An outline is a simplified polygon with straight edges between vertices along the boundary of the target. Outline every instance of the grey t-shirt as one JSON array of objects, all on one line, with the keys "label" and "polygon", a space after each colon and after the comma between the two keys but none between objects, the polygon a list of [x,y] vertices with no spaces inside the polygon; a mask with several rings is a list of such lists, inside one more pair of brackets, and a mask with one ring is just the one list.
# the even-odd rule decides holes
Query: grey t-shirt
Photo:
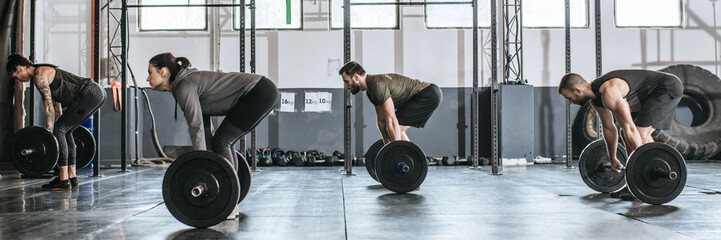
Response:
[{"label": "grey t-shirt", "polygon": [[255,74],[232,72],[228,73],[208,71],[199,71],[194,68],[187,68],[180,71],[171,85],[171,90],[177,102],[183,111],[187,122],[194,150],[207,150],[203,122],[203,115],[225,115],[235,104],[239,98],[247,94],[258,82],[263,76]]},{"label": "grey t-shirt", "polygon": [[431,83],[413,79],[399,74],[389,73],[387,74],[380,74],[374,75],[368,74],[366,78],[366,82],[368,89],[366,94],[371,102],[372,103],[377,106],[381,106],[388,98],[392,98],[395,107],[397,108],[401,106],[410,99],[414,95],[431,85]]}]

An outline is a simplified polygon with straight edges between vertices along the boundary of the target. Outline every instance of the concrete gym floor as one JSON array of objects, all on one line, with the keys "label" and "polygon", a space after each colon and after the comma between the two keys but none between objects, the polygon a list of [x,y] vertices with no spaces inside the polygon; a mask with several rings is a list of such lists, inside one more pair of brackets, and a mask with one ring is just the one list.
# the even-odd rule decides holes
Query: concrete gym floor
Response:
[{"label": "concrete gym floor", "polygon": [[489,165],[478,171],[469,170],[466,166],[444,167],[431,167],[421,189],[408,194],[395,194],[383,188],[369,177],[364,167],[354,167],[355,176],[341,176],[340,167],[299,168],[295,167],[267,167],[253,175],[253,185],[247,198],[239,205],[241,214],[239,219],[226,221],[209,229],[193,229],[174,219],[163,203],[161,185],[165,168],[153,167],[133,168],[127,173],[118,173],[118,169],[103,169],[101,178],[89,178],[90,170],[86,169],[79,174],[80,188],[69,192],[43,192],[39,187],[49,179],[22,179],[17,172],[5,171],[0,179],[0,239],[295,239],[721,239],[721,163],[689,162],[687,186],[680,196],[666,205],[658,206],[610,198],[605,194],[595,193],[581,181],[577,168],[567,170],[560,164],[519,167],[505,167],[503,176],[489,176]]}]

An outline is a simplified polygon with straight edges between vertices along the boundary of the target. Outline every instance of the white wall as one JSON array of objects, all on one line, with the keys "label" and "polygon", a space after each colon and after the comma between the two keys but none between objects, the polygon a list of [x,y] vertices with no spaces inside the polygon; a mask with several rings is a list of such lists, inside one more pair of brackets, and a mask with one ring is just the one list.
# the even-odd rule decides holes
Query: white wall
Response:
[{"label": "white wall", "polygon": [[[64,0],[55,0],[49,1],[37,1],[36,6],[36,26],[35,39],[36,62],[41,63],[50,63],[55,64],[71,72],[86,76],[90,76],[91,70],[92,38],[91,40],[92,29],[91,14],[92,16],[90,1]],[[30,1],[26,1],[26,17],[29,18],[30,5]],[[26,53],[29,52],[29,37],[25,49]],[[28,21],[24,26],[29,29],[30,25]]]},{"label": "white wall", "polygon": [[[442,87],[472,87],[472,32],[468,30],[425,30],[422,7],[402,7],[401,30],[379,30],[353,31],[353,58],[362,62],[370,73],[396,72],[435,83]],[[658,69],[676,63],[694,63],[717,73],[715,58],[719,53],[713,48],[719,31],[713,28],[713,10],[710,0],[687,0],[686,29],[616,29],[613,20],[613,1],[602,1],[603,25],[603,72],[623,68]],[[269,76],[282,88],[342,88],[339,76],[327,74],[327,59],[343,59],[343,30],[327,30],[328,2],[324,0],[304,0],[304,31],[257,31],[257,72]],[[38,62],[55,63],[63,68],[90,77],[91,35],[90,0],[38,0],[37,46]],[[149,86],[145,82],[147,62],[154,54],[170,51],[177,56],[187,56],[199,69],[210,69],[212,55],[210,33],[206,31],[190,32],[137,32],[137,11],[130,10],[130,46],[128,58],[141,87]],[[533,86],[555,86],[565,70],[564,53],[565,36],[562,29],[526,29],[523,34],[524,50],[524,76]],[[593,25],[593,0],[589,3],[590,29],[572,29],[572,70],[588,78],[595,77],[595,39]],[[232,30],[232,13],[228,10],[221,10],[222,35],[220,43],[220,66],[223,71],[238,71],[238,32]],[[481,85],[487,85],[489,75],[488,62],[484,60],[481,79]],[[488,29],[480,32],[481,38],[488,39]],[[245,63],[250,63],[249,52]],[[248,33],[246,43],[250,42]]]},{"label": "white wall", "polygon": [[[637,68],[657,70],[669,65],[680,63],[689,63],[698,65],[718,74],[715,58],[720,53],[714,50],[714,41],[718,41],[718,29],[714,29],[712,1],[706,0],[686,0],[686,29],[625,29],[615,28],[613,16],[613,1],[602,1],[602,34],[603,72],[625,68]],[[565,34],[563,30],[550,30],[526,29],[524,33],[524,74],[531,84],[538,86],[557,86],[557,80],[565,73]],[[587,78],[593,79],[596,75],[595,62],[594,1],[590,0],[590,29],[572,29],[572,71],[578,73]]]}]

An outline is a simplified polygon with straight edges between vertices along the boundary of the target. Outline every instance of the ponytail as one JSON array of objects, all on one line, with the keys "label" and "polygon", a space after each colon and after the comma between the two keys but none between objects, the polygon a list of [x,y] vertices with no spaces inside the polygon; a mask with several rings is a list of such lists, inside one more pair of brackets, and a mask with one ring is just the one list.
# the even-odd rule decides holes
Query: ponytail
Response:
[{"label": "ponytail", "polygon": [[180,64],[181,69],[183,69],[189,67],[191,65],[189,60],[187,58],[183,57],[178,57],[174,59],[176,60],[175,61],[179,66]]},{"label": "ponytail", "polygon": [[155,68],[160,69],[164,67],[168,68],[170,75],[169,81],[172,82],[176,79],[175,78],[180,71],[191,66],[190,60],[184,57],[175,57],[172,53],[168,52],[166,53],[162,53],[157,55],[153,57],[149,60],[149,64],[152,64]]}]

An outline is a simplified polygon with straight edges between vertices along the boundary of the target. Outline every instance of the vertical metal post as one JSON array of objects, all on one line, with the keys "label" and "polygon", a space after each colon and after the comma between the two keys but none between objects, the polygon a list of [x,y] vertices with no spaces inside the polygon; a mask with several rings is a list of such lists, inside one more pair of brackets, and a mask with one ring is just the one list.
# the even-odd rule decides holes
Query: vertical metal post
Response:
[{"label": "vertical metal post", "polygon": [[[256,67],[255,55],[256,49],[255,50],[256,31],[256,11],[255,0],[250,0],[250,4],[251,30],[251,35],[250,39],[251,43],[251,54],[250,63],[251,73],[256,73]],[[257,130],[253,129],[251,135],[251,140],[252,162],[252,171],[255,172],[261,171],[257,167],[257,161],[258,155],[256,152],[256,131]]]},{"label": "vertical metal post", "polygon": [[[570,18],[570,0],[565,0],[565,55],[566,73],[571,73],[571,51]],[[565,168],[573,168],[572,163],[572,132],[571,111],[571,107],[570,103],[566,100],[566,147]]]},{"label": "vertical metal post", "polygon": [[599,77],[602,75],[602,46],[601,39],[602,41],[601,34],[601,0],[595,0],[595,43],[596,50],[595,48],[596,58],[596,76]]},{"label": "vertical metal post", "polygon": [[121,0],[121,19],[120,21],[121,31],[121,98],[122,107],[121,114],[121,172],[127,172],[127,105],[127,93],[126,89],[127,83],[127,73],[126,69],[127,63],[127,9],[127,0]]},{"label": "vertical metal post", "polygon": [[[101,30],[100,25],[101,19],[101,0],[94,0],[93,5],[93,23],[94,27],[93,38],[93,77],[99,85],[101,81],[100,68],[100,45],[101,43],[100,38]],[[93,134],[96,141],[96,148],[93,165],[93,174],[89,177],[100,177],[99,171],[100,153],[100,109],[98,109],[94,115],[93,120],[93,128],[94,126]]]},{"label": "vertical metal post", "polygon": [[[603,73],[602,72],[602,39],[601,30],[602,32],[601,23],[601,0],[595,0],[595,29],[596,65],[596,77],[600,77]],[[595,128],[597,131],[597,138],[600,139],[602,138],[602,132],[601,128],[600,119],[596,113],[596,124]]]},{"label": "vertical metal post", "polygon": [[[245,22],[245,0],[238,0],[241,6],[239,8],[239,14],[240,18],[239,29],[240,62],[240,67],[239,72],[245,72],[245,52],[246,54],[245,45],[245,29],[246,31]],[[246,139],[245,135],[241,137],[239,142],[240,148],[240,152],[243,156],[247,156],[246,149]]]},{"label": "vertical metal post", "polygon": [[[210,26],[208,26],[210,34],[210,41],[212,46],[211,65],[211,71],[220,71],[220,50],[221,34],[221,30],[219,18],[220,14],[219,11],[219,7],[212,7],[210,8],[205,8],[209,11],[208,16],[208,22]],[[219,0],[210,0],[209,3],[215,4],[219,4],[222,2]]]},{"label": "vertical metal post", "polygon": [[491,52],[491,106],[491,139],[492,144],[491,151],[491,158],[492,168],[491,174],[496,175],[502,175],[502,161],[500,158],[499,154],[498,117],[498,110],[499,90],[497,74],[498,73],[497,58],[498,43],[497,36],[497,0],[491,0],[491,45],[492,43]]},{"label": "vertical metal post", "polygon": [[[104,64],[108,81],[109,82],[106,83],[111,84],[111,77],[108,70],[110,69],[110,64],[115,64],[116,62],[111,50],[112,48],[112,43],[114,39],[111,38],[111,33],[110,35],[111,29],[110,21],[111,17],[111,0],[106,0],[106,15],[105,13],[106,21],[106,25],[107,31],[105,32],[106,34],[107,45],[106,46],[106,60]],[[117,27],[116,30],[117,32]],[[100,139],[95,139],[98,140]]]},{"label": "vertical metal post", "polygon": [[[30,53],[29,58],[32,62],[36,62],[35,55],[35,26],[36,0],[30,0],[30,30],[29,34],[30,42],[29,49]],[[35,88],[31,85],[28,90],[29,94],[28,98],[29,102],[28,107],[29,111],[26,111],[28,115],[29,120],[29,125],[31,126],[35,125]]]},{"label": "vertical metal post", "polygon": [[526,80],[523,74],[523,55],[524,57],[523,50],[523,24],[522,18],[523,20],[522,0],[517,0],[516,12],[517,30],[518,35],[516,37],[516,49],[518,69],[517,68],[519,80],[521,84],[525,84]]},{"label": "vertical metal post", "polygon": [[[714,65],[716,68],[716,75],[718,75],[718,42],[715,38],[713,42],[714,61]],[[711,0],[711,8],[713,11],[713,29],[716,29],[716,1],[719,1],[717,0]]]},{"label": "vertical metal post", "polygon": [[[345,175],[350,176],[354,175],[352,171],[352,164],[353,157],[351,147],[351,109],[352,107],[351,94],[349,90],[344,88],[344,150],[345,156],[344,163]],[[344,63],[351,61],[351,9],[350,0],[343,0],[344,14]]]},{"label": "vertical metal post", "polygon": [[504,84],[517,84],[521,85],[525,84],[525,79],[523,79],[523,71],[522,28],[521,24],[522,18],[522,4],[521,0],[505,0],[502,9],[503,28],[501,30],[503,42],[502,41],[503,76],[502,76]]},{"label": "vertical metal post", "polygon": [[[715,67],[715,74],[718,75],[719,73],[719,61],[718,44],[718,40],[716,39],[714,39]],[[718,0],[712,0],[712,4],[713,18],[714,28],[712,29],[717,29],[716,11],[716,7],[715,2]]]},{"label": "vertical metal post", "polygon": [[471,143],[472,141],[471,155],[472,165],[471,169],[476,170],[480,170],[479,163],[479,146],[478,142],[479,138],[479,116],[478,112],[479,108],[478,89],[478,18],[478,0],[473,0],[472,6],[473,16],[473,83],[471,109],[471,116],[472,136]]}]

